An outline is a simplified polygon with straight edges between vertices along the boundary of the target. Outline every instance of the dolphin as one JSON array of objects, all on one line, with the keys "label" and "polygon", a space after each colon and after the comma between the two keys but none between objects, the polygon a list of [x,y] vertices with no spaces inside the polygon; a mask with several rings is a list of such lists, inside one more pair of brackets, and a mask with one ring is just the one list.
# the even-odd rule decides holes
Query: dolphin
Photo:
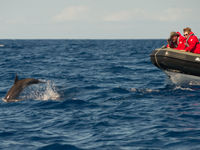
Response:
[{"label": "dolphin", "polygon": [[23,90],[30,85],[34,84],[45,83],[37,79],[32,78],[28,78],[20,80],[19,81],[18,77],[16,73],[14,84],[7,93],[4,99],[4,101],[9,102],[20,101],[16,99],[18,98],[18,97]]}]

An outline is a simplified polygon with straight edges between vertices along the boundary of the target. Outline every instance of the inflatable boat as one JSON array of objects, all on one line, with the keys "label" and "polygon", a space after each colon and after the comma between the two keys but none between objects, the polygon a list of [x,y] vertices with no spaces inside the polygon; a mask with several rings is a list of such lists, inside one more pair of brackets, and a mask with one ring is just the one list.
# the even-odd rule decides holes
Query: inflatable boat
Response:
[{"label": "inflatable boat", "polygon": [[192,52],[186,52],[183,50],[178,50],[167,48],[158,48],[160,49],[155,49],[150,55],[152,63],[157,67],[162,70],[166,72],[170,72],[179,73],[187,75],[197,76],[200,77],[200,54],[190,53]]}]

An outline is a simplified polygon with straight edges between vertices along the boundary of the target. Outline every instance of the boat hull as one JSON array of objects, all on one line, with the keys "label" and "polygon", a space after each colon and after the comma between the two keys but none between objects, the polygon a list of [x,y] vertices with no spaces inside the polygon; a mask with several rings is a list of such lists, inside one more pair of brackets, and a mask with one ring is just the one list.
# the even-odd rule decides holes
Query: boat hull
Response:
[{"label": "boat hull", "polygon": [[172,49],[168,48],[161,48],[153,51],[151,55],[150,55],[152,63],[156,66],[162,70],[167,71],[179,73],[196,76],[199,76],[200,78],[200,54],[196,54],[179,50]]}]

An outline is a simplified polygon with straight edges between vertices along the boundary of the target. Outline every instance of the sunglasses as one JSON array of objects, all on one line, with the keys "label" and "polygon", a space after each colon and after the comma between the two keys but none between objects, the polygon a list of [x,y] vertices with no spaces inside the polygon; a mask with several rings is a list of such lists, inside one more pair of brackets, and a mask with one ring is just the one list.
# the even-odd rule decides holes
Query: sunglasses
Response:
[{"label": "sunglasses", "polygon": [[184,36],[187,36],[189,34],[184,34]]}]

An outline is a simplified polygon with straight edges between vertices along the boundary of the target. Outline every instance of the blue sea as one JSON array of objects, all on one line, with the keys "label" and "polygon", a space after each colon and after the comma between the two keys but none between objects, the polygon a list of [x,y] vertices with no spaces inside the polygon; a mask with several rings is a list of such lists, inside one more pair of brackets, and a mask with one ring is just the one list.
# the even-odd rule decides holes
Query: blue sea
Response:
[{"label": "blue sea", "polygon": [[[154,66],[150,60],[150,54],[154,49],[166,44],[165,40],[0,40],[0,78],[1,82],[0,87],[0,149],[7,150],[98,150],[156,150],[160,149],[179,150],[200,150],[200,85],[192,85],[184,86],[171,83],[166,74]],[[35,78],[46,82],[42,84],[33,85],[26,88],[19,97],[22,101],[7,103],[3,101],[4,96],[13,84],[16,72],[20,79],[29,78]]]}]

